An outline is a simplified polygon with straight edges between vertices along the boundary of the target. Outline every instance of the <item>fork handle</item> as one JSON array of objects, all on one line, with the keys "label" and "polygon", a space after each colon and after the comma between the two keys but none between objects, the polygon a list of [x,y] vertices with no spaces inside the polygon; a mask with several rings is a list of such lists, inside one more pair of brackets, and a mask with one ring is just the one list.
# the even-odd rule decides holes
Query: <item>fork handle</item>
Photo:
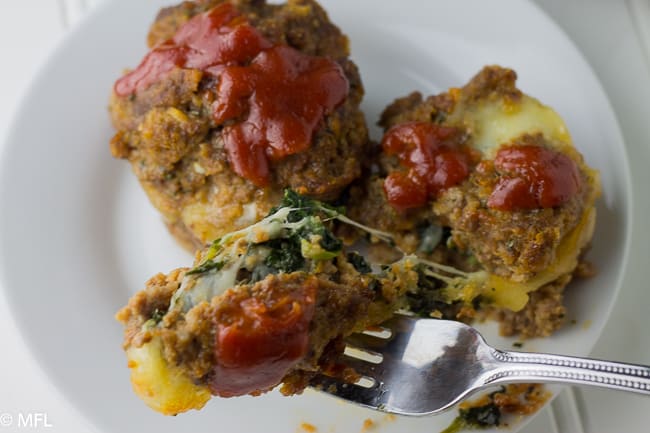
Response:
[{"label": "fork handle", "polygon": [[628,391],[650,395],[650,370],[649,366],[584,358],[536,353],[516,352],[493,349],[492,353],[495,363],[495,368],[490,371],[485,380],[485,385],[490,385],[513,382],[543,382],[568,383],[582,385],[590,385]]}]

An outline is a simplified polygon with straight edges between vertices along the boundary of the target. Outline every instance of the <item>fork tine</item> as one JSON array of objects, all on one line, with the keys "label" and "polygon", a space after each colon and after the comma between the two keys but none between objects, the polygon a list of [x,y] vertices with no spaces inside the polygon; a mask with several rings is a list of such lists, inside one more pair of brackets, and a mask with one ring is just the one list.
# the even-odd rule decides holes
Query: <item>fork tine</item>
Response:
[{"label": "fork tine", "polygon": [[399,333],[410,333],[412,330],[417,320],[416,318],[410,315],[402,314],[395,314],[392,318],[382,324],[382,327],[389,329],[394,336]]},{"label": "fork tine", "polygon": [[383,391],[377,383],[369,388],[354,384],[342,382],[334,378],[323,375],[318,375],[310,380],[310,386],[319,391],[356,403],[361,404],[374,409],[380,408],[381,399]]},{"label": "fork tine", "polygon": [[346,355],[342,355],[339,359],[345,366],[350,367],[359,375],[366,376],[372,378],[376,378],[378,372],[381,368],[381,364],[377,364],[354,357]]},{"label": "fork tine", "polygon": [[389,344],[391,339],[389,338],[382,338],[366,334],[360,333],[356,333],[358,334],[353,334],[345,338],[345,343],[349,346],[372,353],[373,349],[377,351],[377,354]]}]

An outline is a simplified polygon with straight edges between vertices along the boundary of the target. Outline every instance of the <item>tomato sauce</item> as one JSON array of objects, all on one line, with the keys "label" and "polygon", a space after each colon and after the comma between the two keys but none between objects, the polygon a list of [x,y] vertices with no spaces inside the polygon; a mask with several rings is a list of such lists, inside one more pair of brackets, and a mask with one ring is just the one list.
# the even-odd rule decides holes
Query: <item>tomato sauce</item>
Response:
[{"label": "tomato sauce", "polygon": [[444,127],[428,122],[411,122],[395,126],[386,133],[382,141],[383,151],[388,155],[397,155],[400,164],[408,170],[393,172],[387,177],[384,184],[384,190],[390,204],[397,209],[408,209],[422,206],[446,189],[462,182],[469,174],[470,158],[468,152],[460,147],[459,143],[462,133],[461,129],[450,127]]},{"label": "tomato sauce", "polygon": [[280,294],[276,291],[270,292],[272,298],[259,299],[252,297],[232,306],[227,315],[230,319],[228,323],[217,323],[216,344],[214,375],[210,383],[211,390],[214,394],[224,397],[243,395],[269,389],[277,385],[291,368],[307,355],[309,336],[309,325],[314,313],[317,284],[316,278],[306,280],[301,288],[288,293]]},{"label": "tomato sauce", "polygon": [[196,16],[180,27],[174,37],[151,50],[136,69],[116,81],[114,89],[118,96],[128,96],[144,89],[160,80],[175,68],[198,69],[215,78],[216,99],[212,107],[213,118],[217,125],[224,125],[223,134],[225,149],[234,172],[260,186],[266,186],[270,180],[269,162],[309,149],[314,132],[321,126],[323,119],[345,100],[349,91],[349,83],[341,67],[334,61],[321,57],[308,56],[286,45],[274,45],[257,30],[229,3],[224,3],[207,12]]},{"label": "tomato sauce", "polygon": [[567,156],[557,151],[540,146],[530,145],[515,145],[502,148],[497,153],[494,163],[494,167],[501,176],[489,198],[487,203],[489,207],[505,211],[558,207],[568,201],[580,190],[581,181],[577,165]]},{"label": "tomato sauce", "polygon": [[216,100],[213,107],[214,117],[218,124],[235,119],[235,124],[224,127],[223,134],[225,145],[235,172],[260,186],[266,184],[269,176],[268,160],[275,161],[292,154],[304,151],[310,146],[313,134],[324,117],[345,99],[348,93],[348,82],[341,68],[337,63],[325,58],[307,56],[288,46],[276,46],[262,52],[247,66],[227,66],[220,77]]},{"label": "tomato sauce", "polygon": [[153,48],[144,58],[138,67],[117,80],[114,87],[115,93],[120,96],[126,96],[145,89],[163,78],[175,67],[202,70],[213,75],[218,74],[224,65],[232,63],[237,64],[251,61],[261,50],[271,47],[271,43],[264,38],[254,27],[250,26],[234,7],[229,3],[224,3],[207,12],[197,15],[181,26],[173,37]]}]

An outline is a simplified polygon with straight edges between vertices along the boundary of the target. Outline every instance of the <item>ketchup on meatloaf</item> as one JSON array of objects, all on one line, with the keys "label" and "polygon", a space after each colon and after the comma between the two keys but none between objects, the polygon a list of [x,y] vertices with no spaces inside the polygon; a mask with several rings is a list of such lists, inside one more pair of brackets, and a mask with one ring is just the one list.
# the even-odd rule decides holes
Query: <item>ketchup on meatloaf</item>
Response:
[{"label": "ketchup on meatloaf", "polygon": [[306,195],[323,200],[332,200],[360,174],[360,163],[366,150],[367,130],[359,105],[364,93],[356,66],[349,59],[348,39],[328,18],[324,10],[313,0],[291,0],[279,6],[256,0],[204,0],[185,3],[161,10],[151,28],[147,40],[150,50],[139,65],[116,81],[110,103],[110,113],[116,133],[111,142],[111,151],[115,157],[129,160],[137,177],[152,203],[162,214],[172,234],[188,249],[195,249],[227,232],[238,229],[259,220],[279,201],[283,189],[287,187]]}]

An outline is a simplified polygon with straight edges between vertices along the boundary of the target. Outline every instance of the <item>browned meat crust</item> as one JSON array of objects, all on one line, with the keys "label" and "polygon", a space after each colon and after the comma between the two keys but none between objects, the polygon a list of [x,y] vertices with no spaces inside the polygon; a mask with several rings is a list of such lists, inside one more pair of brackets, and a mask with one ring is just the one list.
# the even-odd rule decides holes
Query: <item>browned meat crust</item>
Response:
[{"label": "browned meat crust", "polygon": [[566,275],[532,293],[529,301],[524,309],[516,313],[508,310],[502,309],[495,311],[495,318],[500,324],[500,334],[507,336],[518,336],[522,338],[543,337],[548,337],[565,324],[567,312],[563,302],[565,286],[572,280],[572,275]]},{"label": "browned meat crust", "polygon": [[[348,212],[351,217],[371,226],[394,234],[399,247],[408,252],[416,252],[421,244],[421,230],[431,224],[450,228],[449,238],[428,257],[436,261],[449,262],[462,269],[475,269],[477,264],[491,273],[516,281],[526,281],[547,268],[556,260],[556,252],[561,240],[579,224],[596,186],[589,182],[587,172],[581,171],[583,189],[560,207],[506,212],[488,207],[486,203],[499,177],[491,161],[484,161],[472,170],[466,181],[445,191],[427,207],[399,211],[390,206],[383,189],[383,181],[388,174],[399,168],[395,159],[379,154],[374,175],[354,184],[349,191]],[[449,120],[457,106],[466,107],[488,101],[503,101],[517,103],[524,96],[515,86],[516,75],[514,71],[498,67],[486,67],[464,87],[425,98],[416,92],[396,100],[384,110],[379,123],[386,130],[393,126],[413,121],[438,123],[446,126],[465,127]],[[499,320],[502,334],[525,337],[548,336],[563,325],[566,312],[562,302],[564,288],[572,276],[565,275],[532,293],[528,305],[520,312],[491,308],[477,313],[471,306],[445,309],[455,318],[466,320],[488,316]],[[544,135],[524,135],[516,140],[518,144],[548,146]],[[583,158],[577,153],[569,155],[581,163]],[[466,139],[472,141],[471,133]]]},{"label": "browned meat crust", "polygon": [[349,189],[348,214],[351,218],[369,226],[394,234],[397,244],[405,251],[411,253],[416,250],[419,242],[417,231],[418,227],[426,225],[435,218],[432,210],[426,207],[401,211],[396,210],[388,203],[383,189],[384,177],[378,176],[373,176],[362,182],[358,182]]},{"label": "browned meat crust", "polygon": [[[515,280],[524,281],[551,265],[556,258],[555,252],[561,241],[580,221],[583,214],[586,200],[592,193],[585,173],[581,173],[584,189],[560,207],[521,211],[505,212],[487,207],[485,204],[499,177],[492,164],[484,164],[484,169],[473,172],[468,180],[459,186],[447,189],[433,205],[433,210],[443,225],[451,227],[453,240],[460,249],[471,251],[475,256],[490,272]],[[540,135],[521,137],[517,143],[544,145],[544,138]]]},{"label": "browned meat crust", "polygon": [[[481,170],[474,170],[466,181],[456,187],[449,188],[432,204],[432,209],[403,212],[393,210],[387,203],[381,185],[381,179],[372,179],[361,190],[369,197],[363,201],[361,193],[354,196],[363,202],[358,210],[352,206],[351,212],[365,222],[381,229],[390,231],[411,230],[424,220],[434,221],[441,225],[450,227],[453,240],[458,249],[470,251],[489,272],[523,282],[550,265],[555,258],[555,251],[562,238],[577,225],[583,213],[585,199],[593,192],[586,179],[586,174],[582,172],[584,189],[561,207],[525,211],[503,212],[486,206],[486,202],[498,179],[498,174],[490,164],[483,164]],[[446,117],[456,104],[467,104],[482,100],[502,99],[519,100],[523,94],[515,87],[516,74],[512,70],[495,67],[486,67],[462,88],[424,99],[417,93],[398,99],[383,112],[380,123],[384,128],[410,121],[428,121],[445,124]],[[539,135],[518,138],[518,144],[546,145],[544,137]],[[382,161],[382,171],[387,173],[394,169],[389,162]]]},{"label": "browned meat crust", "polygon": [[132,344],[139,346],[150,339],[151,335],[144,335],[140,333],[145,322],[154,316],[155,312],[163,313],[167,311],[172,295],[179,287],[184,274],[187,268],[179,268],[166,275],[159,273],[148,280],[145,284],[145,290],[140,291],[130,298],[128,305],[120,310],[116,315],[116,319],[125,325],[124,342],[124,347]]},{"label": "browned meat crust", "polygon": [[[307,151],[293,155],[272,164],[270,186],[259,188],[234,173],[227,159],[221,135],[222,125],[215,124],[211,114],[211,104],[215,97],[214,80],[198,70],[176,69],[159,82],[132,96],[120,98],[113,93],[110,104],[111,119],[117,132],[111,142],[111,151],[115,157],[129,160],[135,173],[154,206],[163,214],[165,221],[182,244],[190,248],[200,246],[220,235],[252,223],[263,216],[278,202],[280,191],[286,187],[323,200],[334,200],[349,183],[360,176],[360,162],[366,150],[367,130],[364,117],[359,108],[364,91],[356,66],[348,58],[348,39],[329,20],[323,9],[314,0],[294,0],[282,5],[270,5],[258,0],[241,0],[232,2],[266,38],[275,43],[285,43],[307,54],[331,58],[341,65],[350,84],[349,94],[344,103],[328,116],[314,135],[311,147]],[[212,8],[224,0],[208,0],[183,4],[162,10],[150,30],[148,41],[151,47],[171,37],[180,26],[194,15]],[[244,205],[252,203],[256,205],[253,215],[248,215]]]},{"label": "browned meat crust", "polygon": [[455,104],[453,97],[448,93],[430,96],[424,99],[420,92],[414,92],[404,97],[398,98],[385,108],[380,117],[378,124],[386,130],[395,125],[411,121],[424,121],[436,122],[444,119],[446,115],[452,110]]},{"label": "browned meat crust", "polygon": [[[350,215],[368,224],[383,230],[394,232],[410,231],[428,221],[451,227],[454,242],[459,249],[471,251],[485,268],[491,272],[502,276],[520,280],[525,280],[546,267],[555,259],[554,251],[562,237],[576,226],[582,214],[584,201],[592,192],[588,185],[568,203],[558,208],[526,211],[504,212],[487,207],[486,202],[496,183],[498,176],[493,166],[485,165],[482,170],[473,170],[469,178],[459,186],[450,188],[434,201],[430,209],[399,211],[392,208],[387,202],[382,185],[384,176],[395,169],[395,160],[381,156],[380,161],[380,175],[351,188]],[[521,93],[515,86],[516,74],[511,70],[495,67],[486,67],[464,87],[424,99],[416,92],[397,100],[386,108],[381,117],[380,124],[387,129],[394,125],[411,121],[426,121],[445,124],[445,119],[456,104],[501,98],[516,100],[521,99]],[[524,136],[518,140],[518,144],[530,144],[545,145],[543,135]]]},{"label": "browned meat crust", "polygon": [[477,310],[466,307],[457,312],[456,319],[470,322],[476,320],[481,321],[489,319],[499,322],[499,333],[504,336],[516,336],[522,339],[550,336],[565,325],[567,320],[567,310],[563,303],[565,287],[573,280],[573,275],[565,275],[531,293],[529,301],[523,309],[517,312],[502,308],[486,305]]},{"label": "browned meat crust", "polygon": [[126,326],[124,347],[139,347],[155,337],[161,337],[163,345],[163,355],[170,365],[182,365],[192,378],[203,378],[209,373],[213,364],[213,354],[212,350],[214,337],[213,327],[214,319],[212,308],[209,304],[202,304],[193,309],[183,316],[179,314],[167,315],[162,319],[165,326],[146,331],[142,325],[156,315],[162,316],[167,312],[172,295],[179,288],[187,268],[179,268],[166,275],[160,273],[147,281],[145,288],[130,299],[128,304],[116,314],[116,318]]},{"label": "browned meat crust", "polygon": [[[192,307],[186,314],[176,311],[164,315],[160,326],[149,328],[142,326],[158,314],[162,315],[167,312],[172,295],[179,287],[187,269],[177,269],[167,275],[159,274],[150,279],[143,290],[130,299],[129,304],[117,313],[116,318],[125,325],[124,348],[139,347],[156,337],[161,339],[164,357],[167,363],[178,367],[197,384],[209,384],[214,371],[215,362],[216,325],[229,323],[230,310],[247,300],[256,299],[266,303],[281,298],[283,294],[301,290],[308,282],[317,284],[314,314],[309,324],[309,338],[307,354],[284,376],[282,392],[286,394],[300,393],[306,386],[310,377],[317,372],[335,367],[331,364],[343,348],[339,343],[344,336],[389,319],[401,301],[405,284],[401,281],[382,279],[379,288],[370,284],[372,278],[358,273],[341,255],[334,263],[324,263],[316,276],[302,272],[287,274],[270,275],[255,284],[237,286],[212,299],[210,303],[204,302]],[[415,273],[409,278],[416,278]]]},{"label": "browned meat crust", "polygon": [[[269,4],[264,0],[229,0],[235,7],[246,16],[248,20],[268,38],[275,43],[289,45],[309,55],[322,56],[337,59],[347,58],[349,51],[349,45],[348,40],[335,25],[330,22],[326,12],[318,3],[310,0],[288,0],[285,5]],[[186,1],[178,5],[162,9],[150,28],[147,40],[148,46],[152,47],[173,37],[177,29],[192,17],[208,10],[224,2],[224,0],[200,0],[196,1]]]},{"label": "browned meat crust", "polygon": [[496,66],[489,66],[484,68],[461,89],[453,88],[446,92],[436,95],[429,96],[425,99],[419,92],[414,92],[402,98],[398,98],[383,110],[378,124],[386,130],[395,125],[411,121],[418,121],[440,123],[444,123],[447,116],[453,110],[456,105],[474,104],[480,101],[491,101],[503,99],[515,102],[520,100],[523,94],[516,86],[516,74],[513,70]]}]

